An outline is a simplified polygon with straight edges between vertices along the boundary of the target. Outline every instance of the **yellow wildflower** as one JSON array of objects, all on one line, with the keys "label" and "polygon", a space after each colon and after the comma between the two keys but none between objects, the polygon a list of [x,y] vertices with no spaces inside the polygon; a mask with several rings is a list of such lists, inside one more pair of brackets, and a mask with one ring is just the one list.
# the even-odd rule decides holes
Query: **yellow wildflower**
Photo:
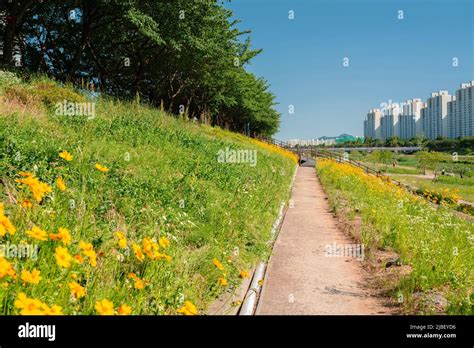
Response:
[{"label": "yellow wildflower", "polygon": [[80,241],[79,246],[82,250],[85,256],[88,257],[90,263],[92,267],[96,267],[96,253],[93,249],[93,247],[91,243],[85,243],[84,241]]},{"label": "yellow wildflower", "polygon": [[0,256],[0,279],[2,279],[7,276],[9,276],[15,279],[16,279],[16,274],[15,270],[13,266],[8,260],[3,257]]},{"label": "yellow wildflower", "polygon": [[68,284],[69,287],[72,295],[77,299],[81,298],[81,297],[85,296],[85,288],[78,283],[74,281]]},{"label": "yellow wildflower", "polygon": [[30,189],[33,194],[34,198],[39,202],[49,193],[53,190],[52,189],[49,185],[38,180],[33,174],[29,173],[20,173],[20,175],[24,176],[24,177],[20,179],[16,179],[15,181],[21,184],[26,185]]},{"label": "yellow wildflower", "polygon": [[177,311],[178,313],[186,315],[195,315],[199,313],[193,303],[189,301],[185,301],[184,305]]},{"label": "yellow wildflower", "polygon": [[21,310],[20,313],[22,315],[39,315],[43,314],[42,308],[44,305],[41,301],[32,298],[28,298],[25,293],[21,292],[22,293],[19,293],[17,298],[14,303],[15,307]]},{"label": "yellow wildflower", "polygon": [[144,289],[145,285],[145,282],[141,279],[137,277],[138,278],[135,278],[134,288],[139,290]]},{"label": "yellow wildflower", "polygon": [[15,235],[16,229],[7,216],[4,215],[4,207],[3,203],[0,203],[0,237],[3,237],[7,232],[11,235]]},{"label": "yellow wildflower", "polygon": [[66,248],[60,246],[55,249],[55,256],[57,264],[61,267],[65,268],[69,268],[72,257],[71,256]]},{"label": "yellow wildflower", "polygon": [[110,170],[105,166],[103,166],[99,164],[97,164],[96,163],[95,168],[101,172],[107,172]]},{"label": "yellow wildflower", "polygon": [[71,235],[68,229],[60,227],[59,229],[58,227],[58,233],[56,234],[52,234],[52,233],[48,236],[53,240],[59,240],[65,245],[70,245],[72,240]]},{"label": "yellow wildflower", "polygon": [[119,247],[123,249],[127,248],[127,241],[124,234],[122,232],[118,231],[116,231],[115,234],[119,240],[118,243]]},{"label": "yellow wildflower", "polygon": [[139,245],[137,244],[133,244],[132,247],[133,250],[137,259],[141,262],[143,261],[145,257]]},{"label": "yellow wildflower", "polygon": [[26,209],[32,208],[32,204],[31,201],[27,200],[23,200],[21,204],[22,207]]},{"label": "yellow wildflower", "polygon": [[59,153],[59,157],[67,161],[71,161],[73,160],[73,156],[67,151],[65,150]]},{"label": "yellow wildflower", "polygon": [[240,277],[243,279],[244,278],[249,278],[249,274],[248,271],[244,270],[243,269],[240,273]]},{"label": "yellow wildflower", "polygon": [[56,183],[58,187],[61,191],[65,191],[66,190],[66,186],[64,181],[61,176],[59,176],[56,181]]},{"label": "yellow wildflower", "polygon": [[96,311],[101,315],[114,315],[114,307],[112,302],[106,299],[102,299],[104,300],[98,301],[96,302],[95,307]]},{"label": "yellow wildflower", "polygon": [[218,280],[218,284],[222,286],[227,286],[228,284],[228,283],[225,277],[219,277]]},{"label": "yellow wildflower", "polygon": [[43,230],[36,226],[32,226],[34,227],[32,229],[27,231],[26,234],[31,237],[38,240],[42,241],[46,241],[48,238],[48,233],[44,230]]},{"label": "yellow wildflower", "polygon": [[118,309],[117,311],[119,315],[130,315],[132,312],[132,308],[126,304],[122,304]]},{"label": "yellow wildflower", "polygon": [[21,274],[21,278],[24,282],[32,284],[38,284],[42,278],[40,275],[40,271],[36,269],[33,269],[31,272],[26,270],[23,270]]},{"label": "yellow wildflower", "polygon": [[219,270],[223,270],[224,268],[222,264],[218,259],[214,258],[212,262],[213,262],[213,263]]},{"label": "yellow wildflower", "polygon": [[52,307],[47,307],[49,306],[46,305],[42,306],[44,316],[45,315],[63,315],[62,311],[62,307],[57,305],[53,305]]},{"label": "yellow wildflower", "polygon": [[143,240],[143,250],[146,255],[151,259],[160,258],[161,254],[159,252],[159,245],[152,240],[151,238],[147,237],[146,236]]}]

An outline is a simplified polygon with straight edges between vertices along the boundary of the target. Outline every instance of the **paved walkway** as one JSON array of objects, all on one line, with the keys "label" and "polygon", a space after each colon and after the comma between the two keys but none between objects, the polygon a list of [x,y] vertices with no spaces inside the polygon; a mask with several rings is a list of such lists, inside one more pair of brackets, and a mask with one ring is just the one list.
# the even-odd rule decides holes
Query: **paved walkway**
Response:
[{"label": "paved walkway", "polygon": [[355,243],[336,227],[336,221],[330,212],[326,198],[313,167],[299,167],[292,193],[294,207],[288,209],[285,220],[275,245],[272,257],[269,264],[256,314],[264,315],[329,314],[380,314],[389,312],[364,288],[363,271],[357,258],[324,256],[326,245],[354,244]]}]

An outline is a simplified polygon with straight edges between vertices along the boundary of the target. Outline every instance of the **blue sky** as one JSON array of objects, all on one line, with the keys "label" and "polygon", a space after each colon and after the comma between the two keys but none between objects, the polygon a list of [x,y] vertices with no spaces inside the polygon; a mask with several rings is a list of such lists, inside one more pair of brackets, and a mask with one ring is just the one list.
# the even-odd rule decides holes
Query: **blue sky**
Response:
[{"label": "blue sky", "polygon": [[[282,115],[281,128],[275,137],[284,140],[295,138],[306,139],[325,135],[333,136],[345,133],[363,136],[363,121],[368,109],[378,107],[383,102],[401,102],[411,98],[426,99],[432,91],[448,90],[452,95],[460,83],[474,80],[474,1],[468,0],[233,0],[227,7],[234,11],[235,18],[243,21],[237,26],[242,29],[250,29],[253,48],[263,48],[262,54],[255,58],[248,69],[269,81],[279,104],[276,108]],[[343,67],[343,57],[349,58],[349,67]],[[288,19],[289,10],[294,10],[294,20]],[[288,105],[294,105],[294,115],[288,112]],[[453,67],[453,57],[457,57],[459,66]],[[399,10],[403,11],[403,20],[398,20]]]}]

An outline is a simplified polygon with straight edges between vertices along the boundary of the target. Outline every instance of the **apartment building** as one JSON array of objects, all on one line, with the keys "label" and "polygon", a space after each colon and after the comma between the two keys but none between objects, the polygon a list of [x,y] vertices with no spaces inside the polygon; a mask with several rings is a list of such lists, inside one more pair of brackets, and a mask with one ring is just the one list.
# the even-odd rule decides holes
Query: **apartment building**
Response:
[{"label": "apartment building", "polygon": [[431,97],[427,99],[426,107],[422,109],[422,119],[424,136],[429,139],[435,139],[440,136],[444,137],[448,137],[448,107],[447,103],[453,100],[453,96],[449,95],[448,91],[431,92]]},{"label": "apartment building", "polygon": [[364,130],[364,135],[365,137],[369,137],[373,139],[380,139],[381,137],[381,120],[383,116],[383,112],[379,109],[370,109],[367,115],[367,119],[364,122],[365,127]]},{"label": "apartment building", "polygon": [[460,88],[456,92],[452,101],[448,102],[447,109],[448,107],[448,113],[447,117],[448,121],[448,137],[451,138],[474,136],[474,100],[473,96],[474,92],[474,80],[469,82],[460,84]]},{"label": "apartment building", "polygon": [[420,100],[422,99],[408,99],[402,106],[402,113],[399,118],[400,128],[400,138],[405,139],[411,139],[418,136],[419,137],[423,136],[423,127],[421,117],[421,110],[427,105]]},{"label": "apartment building", "polygon": [[381,139],[384,140],[394,137],[400,137],[400,119],[401,109],[398,104],[390,104],[383,109],[383,116],[381,119]]}]

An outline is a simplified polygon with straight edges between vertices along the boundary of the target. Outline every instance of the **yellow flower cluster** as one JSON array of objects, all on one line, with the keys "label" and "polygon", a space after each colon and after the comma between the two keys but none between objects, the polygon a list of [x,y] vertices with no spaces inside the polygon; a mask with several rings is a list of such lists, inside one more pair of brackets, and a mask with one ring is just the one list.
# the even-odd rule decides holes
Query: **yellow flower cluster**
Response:
[{"label": "yellow flower cluster", "polygon": [[439,190],[429,189],[425,189],[416,191],[421,195],[427,199],[435,203],[440,204],[457,204],[462,198],[458,195],[459,191],[458,189],[451,190],[446,188]]},{"label": "yellow flower cluster", "polygon": [[[103,315],[115,315],[114,304],[110,301],[106,299],[102,299],[104,300],[97,301],[95,305],[95,308],[98,314]],[[132,308],[126,304],[122,304],[121,306],[117,308],[117,314],[120,315],[128,315],[132,313]]]},{"label": "yellow flower cluster", "polygon": [[140,278],[134,273],[130,273],[129,276],[133,281],[134,279],[134,288],[138,290],[140,290],[144,289],[145,285],[146,285],[144,280]]},{"label": "yellow flower cluster", "polygon": [[189,316],[198,314],[197,308],[195,307],[193,303],[189,301],[185,301],[184,305],[177,311],[178,313]]},{"label": "yellow flower cluster", "polygon": [[[132,248],[136,257],[138,261],[143,262],[145,259],[145,254],[151,260],[160,260],[164,259],[169,262],[171,260],[171,256],[160,252],[160,244],[163,248],[167,248],[170,244],[169,240],[164,237],[160,239],[158,243],[154,241],[150,237],[145,237],[142,242],[143,250],[140,245],[136,243],[132,244]],[[120,242],[124,240],[119,238],[119,246],[120,248]]]},{"label": "yellow flower cluster", "polygon": [[[92,301],[78,301],[83,298],[97,296],[94,292],[95,282],[90,279],[95,276],[94,271],[98,266],[104,253],[100,251],[96,251],[92,243],[84,240],[75,240],[70,230],[64,227],[58,227],[55,231],[49,230],[40,224],[34,224],[34,220],[38,218],[37,212],[41,211],[36,209],[31,212],[27,212],[28,217],[24,222],[24,236],[37,242],[41,242],[41,254],[42,260],[52,260],[62,272],[54,272],[54,280],[43,266],[21,267],[0,255],[0,272],[1,288],[5,290],[8,297],[10,292],[23,286],[24,292],[12,292],[13,297],[11,303],[20,315],[45,315],[62,314],[64,309],[58,305],[64,305],[68,312],[77,313]],[[116,230],[115,236],[118,240],[118,248],[124,250],[132,249],[135,255],[129,260],[133,262],[143,262],[147,260],[162,260],[171,261],[171,257],[166,249],[170,248],[171,244],[170,240],[163,236],[157,239],[145,236],[139,243],[128,242],[125,233]],[[41,182],[34,174],[27,172],[20,172],[16,181],[20,188],[28,188],[34,198],[29,198],[41,203],[46,195],[53,190],[47,183]],[[49,295],[44,292],[44,298],[32,297],[27,291],[31,290],[35,293],[43,293],[42,289],[53,284],[60,288],[65,284],[70,294],[70,301],[49,306],[46,299]],[[95,300],[95,309],[98,314],[105,315],[128,315],[132,313],[132,307],[124,303],[117,307],[108,299]],[[18,235],[13,219],[16,215],[10,215],[4,204],[0,202],[0,238],[8,234],[11,236]],[[137,290],[144,290],[149,283],[132,272],[129,278],[133,280],[133,288]],[[20,196],[18,200],[19,212],[33,207],[31,201]],[[56,183],[59,195],[67,189],[62,176],[57,176]],[[61,151],[58,156],[67,162],[73,161],[73,157],[68,151]],[[37,205],[51,216],[56,212],[47,208],[47,204]],[[98,171],[105,173],[110,169],[97,163],[95,167]],[[185,313],[197,313],[197,311],[188,305]],[[63,198],[55,196],[51,204]],[[47,261],[48,269],[54,266]],[[55,282],[62,277],[64,282]],[[15,282],[15,287],[9,286]],[[74,307],[68,307],[72,303]],[[17,269],[19,274],[17,278]]]},{"label": "yellow flower cluster", "polygon": [[41,202],[46,195],[52,191],[52,188],[47,184],[42,182],[31,173],[27,172],[20,172],[20,175],[22,178],[14,180],[19,184],[27,186],[29,188],[37,202]]},{"label": "yellow flower cluster", "polygon": [[255,144],[262,148],[271,152],[276,153],[282,156],[291,159],[296,165],[298,162],[298,156],[294,153],[281,147],[268,143],[260,141],[256,139],[250,138],[250,141]]},{"label": "yellow flower cluster", "polygon": [[22,292],[20,292],[14,304],[16,308],[20,309],[20,315],[62,315],[62,307],[60,306],[54,305],[51,307],[41,301],[37,299],[32,298],[28,298],[26,294]]}]

